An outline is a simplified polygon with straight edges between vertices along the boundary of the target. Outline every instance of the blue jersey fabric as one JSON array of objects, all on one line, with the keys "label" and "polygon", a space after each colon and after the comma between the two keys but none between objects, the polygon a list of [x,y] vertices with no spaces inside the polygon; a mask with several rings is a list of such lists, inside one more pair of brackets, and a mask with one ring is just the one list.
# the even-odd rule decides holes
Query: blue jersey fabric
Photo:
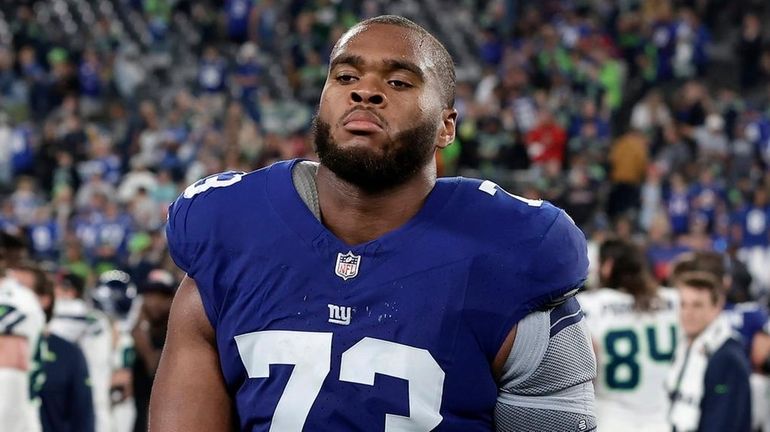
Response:
[{"label": "blue jersey fabric", "polygon": [[[586,238],[563,211],[549,204],[529,201],[508,194],[489,182],[459,178],[439,179],[419,213],[403,226],[371,242],[347,246],[320,223],[304,203],[293,185],[291,171],[296,161],[286,161],[249,174],[229,173],[204,179],[187,189],[171,206],[166,230],[171,257],[197,284],[206,314],[215,330],[223,376],[237,407],[241,431],[268,431],[279,403],[291,407],[310,393],[302,392],[300,398],[287,383],[294,369],[290,361],[275,361],[251,379],[247,370],[259,355],[241,355],[239,343],[256,335],[281,335],[283,342],[253,352],[274,354],[288,350],[285,342],[313,340],[321,344],[308,344],[301,358],[307,359],[319,352],[317,373],[325,378],[304,422],[304,430],[323,431],[357,430],[382,431],[395,416],[424,418],[425,411],[440,411],[436,431],[490,431],[498,389],[489,366],[511,328],[521,318],[580,286],[587,275]],[[335,272],[345,254],[354,256],[355,275],[344,279]],[[377,375],[369,385],[360,376],[363,369]],[[331,344],[330,354],[317,348]],[[438,398],[438,405],[420,404]],[[393,359],[385,364],[377,363],[384,358]],[[298,416],[302,409],[290,408]]]},{"label": "blue jersey fabric", "polygon": [[769,319],[767,310],[763,307],[756,303],[750,302],[737,304],[729,303],[725,305],[723,313],[728,317],[732,327],[740,334],[744,350],[748,358],[750,358],[753,338],[756,333],[763,332],[767,324]]}]

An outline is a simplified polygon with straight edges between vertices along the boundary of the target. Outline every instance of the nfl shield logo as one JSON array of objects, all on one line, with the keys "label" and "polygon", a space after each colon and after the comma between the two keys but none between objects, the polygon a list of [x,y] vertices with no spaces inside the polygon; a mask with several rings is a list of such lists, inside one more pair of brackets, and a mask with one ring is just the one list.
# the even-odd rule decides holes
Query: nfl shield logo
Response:
[{"label": "nfl shield logo", "polygon": [[357,276],[360,264],[361,256],[352,254],[351,250],[346,254],[338,253],[338,255],[335,270],[336,275],[340,277],[344,280],[348,280]]}]

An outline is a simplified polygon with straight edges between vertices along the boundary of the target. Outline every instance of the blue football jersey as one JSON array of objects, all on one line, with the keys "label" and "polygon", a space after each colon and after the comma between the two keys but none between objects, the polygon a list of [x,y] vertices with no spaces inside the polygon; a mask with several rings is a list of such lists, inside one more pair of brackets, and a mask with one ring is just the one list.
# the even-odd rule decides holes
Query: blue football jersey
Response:
[{"label": "blue football jersey", "polygon": [[286,161],[249,174],[232,172],[209,177],[190,186],[170,207],[167,234],[170,252],[176,263],[196,281],[207,317],[213,325],[224,379],[237,408],[242,431],[431,431],[490,431],[498,389],[489,366],[513,325],[530,312],[544,307],[580,286],[588,274],[585,237],[563,211],[543,201],[528,200],[506,193],[492,182],[459,178],[439,179],[419,213],[403,226],[375,240],[351,246],[336,238],[311,212],[294,187],[291,173],[296,161]]},{"label": "blue football jersey", "polygon": [[768,313],[766,309],[757,303],[750,302],[736,304],[732,303],[725,304],[723,314],[727,316],[732,326],[740,335],[744,350],[750,359],[754,336],[760,332],[765,332],[769,321]]}]

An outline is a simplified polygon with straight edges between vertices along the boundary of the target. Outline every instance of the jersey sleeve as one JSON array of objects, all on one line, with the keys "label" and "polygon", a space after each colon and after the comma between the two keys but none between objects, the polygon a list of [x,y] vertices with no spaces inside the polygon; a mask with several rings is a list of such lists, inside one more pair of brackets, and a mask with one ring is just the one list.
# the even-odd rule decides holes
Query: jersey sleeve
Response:
[{"label": "jersey sleeve", "polygon": [[539,246],[532,256],[524,280],[532,289],[519,319],[530,312],[552,307],[562,303],[565,299],[576,294],[586,280],[588,272],[587,246],[584,234],[564,211],[559,211],[554,221],[545,234]]},{"label": "jersey sleeve", "polygon": [[238,235],[236,229],[230,229],[227,224],[232,218],[232,214],[228,213],[232,201],[237,201],[239,197],[224,193],[223,188],[234,185],[242,180],[245,173],[232,171],[206,177],[191,185],[170,205],[165,229],[169,253],[177,266],[196,282],[207,317],[215,329],[218,321],[220,299],[214,277],[227,259],[226,252],[220,245],[227,242],[222,237],[224,233],[232,237]]},{"label": "jersey sleeve", "polygon": [[196,228],[195,204],[192,200],[180,195],[170,206],[168,212],[168,219],[165,229],[169,253],[171,257],[177,266],[191,276],[194,269],[196,250],[202,240],[199,232]]},{"label": "jersey sleeve", "polygon": [[587,277],[588,265],[586,241],[582,232],[562,210],[551,207],[552,211],[544,210],[550,218],[541,234],[513,244],[505,250],[476,257],[471,268],[466,305],[470,313],[469,322],[483,350],[489,358],[493,358],[513,326],[529,313],[554,307],[576,293]]},{"label": "jersey sleeve", "polygon": [[748,314],[746,318],[751,329],[751,335],[761,332],[769,333],[767,331],[768,324],[770,323],[767,311],[763,308],[758,307],[758,308],[752,311]]},{"label": "jersey sleeve", "polygon": [[177,265],[194,279],[201,267],[198,262],[198,258],[210,237],[212,230],[212,224],[217,223],[217,209],[207,197],[213,189],[229,186],[239,182],[243,177],[245,173],[231,171],[210,176],[191,184],[169,207],[167,224],[165,229],[169,251],[172,258]]}]

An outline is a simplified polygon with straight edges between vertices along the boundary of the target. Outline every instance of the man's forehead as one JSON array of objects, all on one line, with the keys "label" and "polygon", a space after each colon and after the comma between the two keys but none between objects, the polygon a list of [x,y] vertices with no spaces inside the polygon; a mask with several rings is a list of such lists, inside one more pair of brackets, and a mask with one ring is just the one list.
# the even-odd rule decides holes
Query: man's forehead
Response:
[{"label": "man's forehead", "polygon": [[[409,59],[421,68],[426,71],[435,67],[434,55],[425,35],[421,35],[417,30],[394,25],[377,23],[355,27],[343,35],[337,43],[331,55],[332,62],[341,55],[356,54],[365,58],[379,55],[385,57]],[[376,51],[372,50],[368,45],[374,45]]]}]

